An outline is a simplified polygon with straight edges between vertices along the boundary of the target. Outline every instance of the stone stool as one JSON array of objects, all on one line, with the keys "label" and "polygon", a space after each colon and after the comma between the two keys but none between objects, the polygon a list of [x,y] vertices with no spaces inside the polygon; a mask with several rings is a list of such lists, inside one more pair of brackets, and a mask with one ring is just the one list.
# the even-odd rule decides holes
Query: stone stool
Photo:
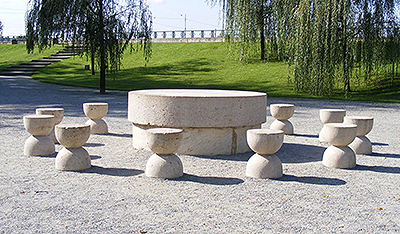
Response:
[{"label": "stone stool", "polygon": [[[342,109],[321,109],[320,112],[320,119],[324,125],[328,123],[342,123],[346,114],[346,111]],[[323,127],[320,132],[319,135],[319,140],[322,142],[326,141],[324,137],[324,127]]]},{"label": "stone stool", "polygon": [[31,156],[45,156],[50,155],[55,153],[55,146],[53,141],[48,135],[54,127],[54,115],[28,115],[23,117],[24,127],[31,135],[25,142],[24,149],[24,155]]},{"label": "stone stool", "polygon": [[154,128],[146,130],[148,142],[148,147],[155,153],[149,159],[146,165],[145,173],[147,177],[151,177],[171,179],[177,178],[183,176],[183,167],[182,163],[180,159],[175,153],[180,146],[182,138],[183,129],[161,128]]},{"label": "stone stool", "polygon": [[56,137],[60,144],[64,146],[58,153],[56,157],[55,163],[55,167],[57,170],[70,171],[77,171],[87,169],[91,167],[91,160],[88,152],[82,147],[87,141],[90,135],[90,126],[86,124],[61,124],[55,126],[55,131]]},{"label": "stone stool", "polygon": [[287,120],[292,117],[294,113],[294,105],[290,104],[271,104],[270,107],[270,112],[271,114],[276,120],[271,124],[270,129],[276,130],[280,130],[284,131],[285,134],[293,134],[294,130],[293,131],[293,126],[291,122]]},{"label": "stone stool", "polygon": [[357,129],[357,125],[353,124],[337,123],[329,123],[324,125],[324,137],[328,143],[333,144],[325,150],[323,154],[322,165],[333,168],[351,168],[356,166],[356,159],[354,151],[348,146],[354,139],[356,137]]},{"label": "stone stool", "polygon": [[372,144],[370,140],[364,135],[368,134],[372,129],[373,125],[373,117],[353,116],[346,116],[344,119],[344,123],[354,124],[357,125],[357,135],[353,142],[349,144],[349,147],[353,149],[353,151],[357,154],[372,154]]},{"label": "stone stool", "polygon": [[89,125],[90,125],[91,133],[92,134],[108,134],[108,127],[106,123],[102,118],[107,114],[108,108],[108,103],[85,103],[83,104],[83,108],[85,115],[90,119],[85,123]]},{"label": "stone stool", "polygon": [[[37,108],[36,110],[36,114],[39,115],[54,115],[55,125],[59,124],[62,120],[64,116],[64,109],[62,108]],[[57,139],[55,137],[54,126],[52,130],[49,134],[54,143],[58,143]]]},{"label": "stone stool", "polygon": [[282,130],[260,129],[252,129],[247,131],[247,141],[250,148],[256,153],[248,160],[246,168],[246,176],[256,178],[279,178],[283,176],[282,164],[279,158],[275,154],[282,146],[284,137],[284,133]]}]

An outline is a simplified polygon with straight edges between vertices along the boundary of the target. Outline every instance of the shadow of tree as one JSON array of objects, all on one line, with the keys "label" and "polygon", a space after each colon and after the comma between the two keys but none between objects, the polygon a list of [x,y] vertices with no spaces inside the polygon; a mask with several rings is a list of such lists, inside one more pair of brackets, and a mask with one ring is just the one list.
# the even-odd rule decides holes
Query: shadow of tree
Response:
[{"label": "shadow of tree", "polygon": [[186,172],[183,176],[175,180],[180,181],[186,181],[200,183],[204,184],[219,185],[231,185],[240,184],[244,182],[242,179],[235,178],[219,177],[200,176],[188,174]]},{"label": "shadow of tree", "polygon": [[378,153],[374,152],[371,154],[365,155],[368,156],[378,157],[393,158],[400,158],[400,154],[382,153]]}]

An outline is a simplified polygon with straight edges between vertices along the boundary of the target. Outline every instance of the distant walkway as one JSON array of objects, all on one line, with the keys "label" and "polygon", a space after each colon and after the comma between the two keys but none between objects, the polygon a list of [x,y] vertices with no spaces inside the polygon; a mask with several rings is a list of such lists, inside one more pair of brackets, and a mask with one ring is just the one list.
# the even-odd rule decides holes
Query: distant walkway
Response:
[{"label": "distant walkway", "polygon": [[39,69],[43,68],[55,62],[58,62],[62,60],[70,58],[78,54],[73,51],[72,47],[66,47],[61,51],[48,57],[43,58],[38,60],[32,60],[31,62],[25,63],[15,66],[10,67],[3,70],[0,73],[1,76],[30,76]]}]

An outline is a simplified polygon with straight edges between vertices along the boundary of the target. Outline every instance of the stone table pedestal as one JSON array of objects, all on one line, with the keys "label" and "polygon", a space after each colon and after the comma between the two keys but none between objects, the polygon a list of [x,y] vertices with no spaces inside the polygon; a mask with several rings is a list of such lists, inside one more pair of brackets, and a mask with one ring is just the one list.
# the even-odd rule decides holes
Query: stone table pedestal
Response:
[{"label": "stone table pedestal", "polygon": [[[346,115],[346,111],[342,109],[321,109],[320,112],[320,119],[324,125],[330,123],[342,123],[344,120],[344,116]],[[319,135],[319,140],[322,142],[326,141],[324,135],[324,127],[323,127],[320,132]]]},{"label": "stone table pedestal", "polygon": [[86,124],[85,125],[77,124],[61,124],[55,126],[55,131],[57,140],[65,147],[57,153],[55,163],[55,167],[57,170],[70,171],[77,171],[87,169],[91,167],[91,160],[89,154],[82,146],[86,143],[89,138],[90,134],[90,126]]},{"label": "stone table pedestal", "polygon": [[107,114],[108,110],[108,103],[85,103],[83,104],[83,108],[85,115],[90,119],[85,123],[89,125],[91,130],[91,134],[108,134],[108,126],[107,124],[102,118]]},{"label": "stone table pedestal", "polygon": [[283,143],[284,136],[284,132],[281,130],[259,129],[252,129],[247,131],[247,141],[251,149],[256,153],[248,160],[246,168],[246,176],[256,178],[279,178],[283,176],[282,164],[279,158],[275,154],[281,147]]},{"label": "stone table pedestal", "polygon": [[[39,115],[54,115],[55,125],[59,124],[62,120],[64,116],[64,109],[62,108],[37,108],[36,110],[36,114]],[[54,143],[58,143],[58,142],[55,136],[54,128],[54,126],[52,130],[49,134]]]},{"label": "stone table pedestal", "polygon": [[146,130],[152,128],[175,128],[183,130],[182,142],[177,151],[178,154],[197,155],[228,155],[242,153],[250,151],[246,141],[246,131],[249,129],[260,128],[262,123],[266,122],[266,103],[267,97],[265,93],[244,91],[226,90],[182,89],[154,89],[152,90],[141,90],[129,92],[128,99],[128,120],[133,123],[132,143],[135,148],[140,149],[148,149],[147,143],[143,136]]},{"label": "stone table pedestal", "polygon": [[344,119],[344,123],[353,124],[357,125],[357,135],[353,142],[350,143],[349,146],[357,154],[372,154],[372,144],[370,140],[364,135],[366,135],[372,130],[374,117],[356,116],[346,116]]},{"label": "stone table pedestal", "polygon": [[335,168],[351,168],[356,166],[356,159],[354,151],[350,147],[346,146],[353,141],[356,136],[357,131],[357,127],[355,124],[333,123],[329,123],[324,125],[324,134],[325,140],[331,144],[333,144],[324,151],[323,155],[322,164],[328,167]]},{"label": "stone table pedestal", "polygon": [[54,115],[28,115],[23,117],[24,127],[31,135],[25,142],[24,147],[24,155],[33,156],[47,156],[55,153],[55,146],[53,141],[48,135],[52,130],[54,126]]},{"label": "stone table pedestal", "polygon": [[276,120],[271,124],[270,129],[277,130],[281,130],[285,132],[283,133],[290,135],[294,133],[293,125],[292,124],[288,119],[292,117],[294,113],[294,105],[290,104],[271,104],[270,107],[270,112],[271,114]]},{"label": "stone table pedestal", "polygon": [[179,129],[165,128],[155,128],[153,129],[148,129],[146,132],[148,147],[155,153],[149,159],[146,165],[145,176],[150,177],[172,179],[180,177],[183,175],[183,167],[182,163],[180,159],[175,153],[179,147],[181,143],[183,130]]}]

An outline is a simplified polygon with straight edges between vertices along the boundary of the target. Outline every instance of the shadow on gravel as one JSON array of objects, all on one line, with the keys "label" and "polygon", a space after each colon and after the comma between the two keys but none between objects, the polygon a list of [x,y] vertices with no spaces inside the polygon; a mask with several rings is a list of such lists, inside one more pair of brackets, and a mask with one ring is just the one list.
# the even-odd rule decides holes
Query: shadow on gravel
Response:
[{"label": "shadow on gravel", "polygon": [[319,136],[318,135],[304,134],[293,134],[293,136],[300,137],[314,138],[318,138]]},{"label": "shadow on gravel", "polygon": [[352,170],[369,171],[382,173],[399,174],[400,174],[400,169],[399,167],[395,167],[377,166],[373,166],[361,165],[357,165],[355,168],[349,169]]},{"label": "shadow on gravel", "polygon": [[296,182],[308,184],[321,185],[330,185],[337,186],[346,184],[347,182],[343,180],[335,178],[329,178],[310,176],[297,176],[284,174],[282,178],[275,180],[281,181],[292,182]]},{"label": "shadow on gravel", "polygon": [[101,159],[103,157],[96,155],[90,155],[91,160]]},{"label": "shadow on gravel", "polygon": [[132,134],[120,133],[108,133],[107,135],[111,136],[120,137],[124,137],[128,138],[132,137]]},{"label": "shadow on gravel", "polygon": [[183,176],[175,180],[180,181],[186,181],[200,183],[204,184],[219,185],[231,185],[240,184],[244,182],[242,179],[235,178],[217,177],[207,177],[188,174],[185,173]]},{"label": "shadow on gravel", "polygon": [[254,153],[250,152],[247,153],[230,155],[215,155],[211,156],[207,155],[193,155],[193,157],[201,158],[205,159],[218,160],[237,161],[240,161],[247,162],[248,160]]},{"label": "shadow on gravel", "polygon": [[284,143],[282,147],[276,154],[280,159],[283,163],[301,163],[310,162],[321,161],[322,159],[323,152],[324,152],[326,148],[324,147],[309,145],[290,143]]},{"label": "shadow on gravel", "polygon": [[86,143],[82,146],[87,147],[100,147],[105,146],[105,144],[99,143]]},{"label": "shadow on gravel", "polygon": [[388,146],[390,145],[386,143],[372,142],[372,145],[381,146]]},{"label": "shadow on gravel", "polygon": [[390,154],[378,153],[373,153],[365,156],[379,157],[392,158],[400,158],[400,155],[398,154],[392,154],[388,153]]},{"label": "shadow on gravel", "polygon": [[119,176],[123,177],[136,176],[145,172],[141,170],[140,170],[124,168],[106,168],[98,166],[92,166],[91,168],[81,171],[77,171],[81,173],[96,174],[106,175],[115,176]]}]

